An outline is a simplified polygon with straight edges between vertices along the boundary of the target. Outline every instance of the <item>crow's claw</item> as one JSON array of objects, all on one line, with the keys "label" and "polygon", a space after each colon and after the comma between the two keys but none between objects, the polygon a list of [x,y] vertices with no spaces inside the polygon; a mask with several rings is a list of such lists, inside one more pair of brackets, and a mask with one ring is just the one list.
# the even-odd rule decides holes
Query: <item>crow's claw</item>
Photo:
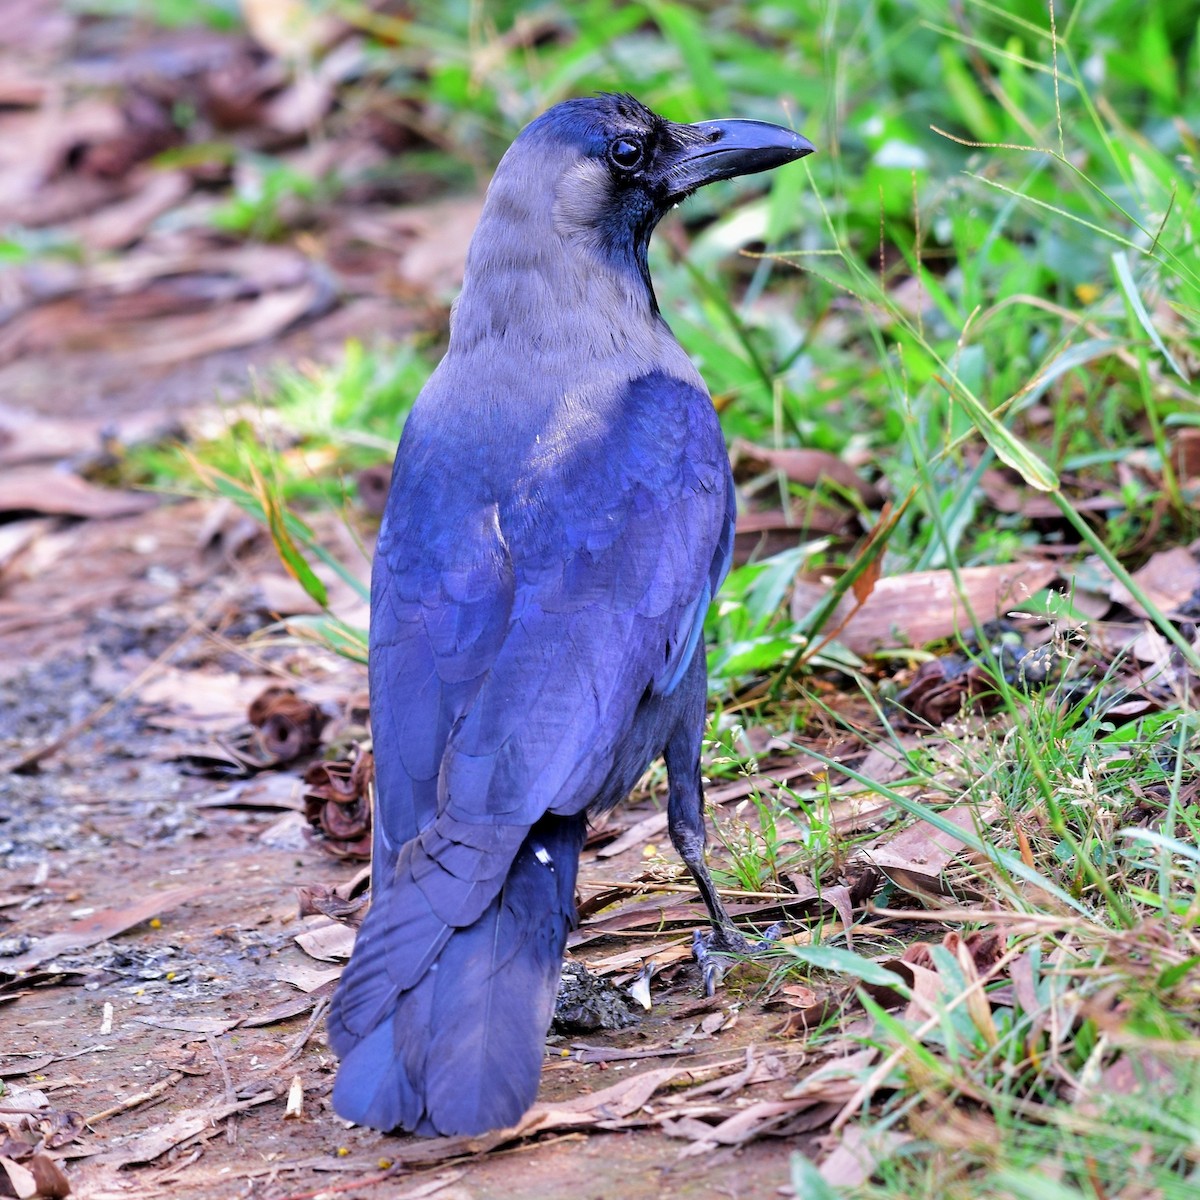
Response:
[{"label": "crow's claw", "polygon": [[693,939],[693,955],[701,971],[706,998],[713,996],[725,973],[734,963],[720,959],[749,958],[769,948],[785,931],[784,923],[776,923],[767,929],[762,939],[756,943],[749,942],[740,931],[731,926],[715,926],[706,931],[696,930]]}]

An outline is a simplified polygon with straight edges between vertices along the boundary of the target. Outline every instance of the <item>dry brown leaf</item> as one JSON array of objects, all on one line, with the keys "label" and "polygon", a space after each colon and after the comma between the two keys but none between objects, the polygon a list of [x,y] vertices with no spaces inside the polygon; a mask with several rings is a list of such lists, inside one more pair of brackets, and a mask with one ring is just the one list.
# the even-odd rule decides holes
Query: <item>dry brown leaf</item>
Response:
[{"label": "dry brown leaf", "polygon": [[785,1126],[802,1111],[816,1106],[818,1101],[807,1099],[763,1100],[754,1102],[715,1125],[684,1119],[662,1122],[663,1131],[675,1136],[685,1136],[693,1143],[682,1151],[680,1157],[690,1157],[706,1153],[719,1145],[740,1146]]},{"label": "dry brown leaf", "polygon": [[[1200,594],[1200,562],[1185,548],[1181,546],[1153,554],[1147,562],[1133,574],[1133,579],[1156,607],[1168,617],[1180,617],[1180,606],[1194,594]],[[1112,600],[1124,605],[1140,617],[1149,617],[1148,613],[1121,582],[1113,581],[1111,588]]]},{"label": "dry brown leaf", "polygon": [[781,549],[796,545],[803,539],[828,534],[838,534],[848,531],[853,525],[854,519],[848,511],[819,504],[807,504],[793,514],[779,510],[751,511],[738,513],[735,535],[741,547],[735,558],[754,549],[760,558],[776,553]]},{"label": "dry brown leaf", "polygon": [[[907,986],[910,995],[905,1007],[904,1020],[920,1022],[928,1018],[935,1010],[935,1005],[945,990],[940,976],[928,962],[916,963],[904,958],[893,958],[880,964],[897,975]],[[905,998],[899,989],[880,984],[866,983],[860,985],[877,1003],[886,1008],[893,1009],[905,1003]]]},{"label": "dry brown leaf", "polygon": [[5,1173],[10,1190],[0,1191],[0,1195],[11,1195],[23,1200],[59,1200],[70,1195],[69,1181],[57,1162],[47,1154],[36,1153],[20,1162],[6,1156],[0,1156],[0,1169]]},{"label": "dry brown leaf", "polygon": [[604,976],[640,967],[646,961],[652,958],[660,968],[675,962],[685,961],[692,957],[692,943],[690,938],[651,943],[642,942],[631,949],[597,959],[585,959],[587,968],[593,974]]},{"label": "dry brown leaf", "polygon": [[241,1021],[242,1028],[257,1028],[282,1022],[311,1011],[323,1000],[331,996],[337,981],[333,980],[326,983],[312,992],[298,995],[258,1012],[251,1013]]},{"label": "dry brown leaf", "polygon": [[294,940],[309,956],[319,960],[333,962],[348,959],[354,944],[356,931],[353,927],[321,917],[307,919],[312,923],[304,933],[297,935]]},{"label": "dry brown leaf", "polygon": [[208,885],[176,887],[151,895],[130,904],[97,912],[71,922],[63,930],[40,939],[29,952],[3,962],[3,970],[7,973],[23,972],[65,953],[78,951],[107,940],[145,921],[206,894],[210,889]]},{"label": "dry brown leaf", "polygon": [[250,301],[223,305],[206,312],[162,319],[154,324],[153,335],[141,349],[132,349],[129,353],[130,361],[142,365],[172,365],[219,351],[245,346],[276,336],[317,307],[324,294],[317,283],[306,283],[297,287],[268,293]]},{"label": "dry brown leaf", "polygon": [[[1042,492],[1010,482],[1003,472],[992,468],[983,473],[980,482],[981,489],[993,508],[1004,513],[1019,514],[1029,520],[1060,520],[1062,515],[1054,499]],[[1076,511],[1104,511],[1121,507],[1121,502],[1108,495],[1074,496],[1072,504]]]},{"label": "dry brown leaf", "polygon": [[826,1063],[803,1079],[787,1093],[788,1098],[804,1098],[835,1104],[843,1103],[857,1092],[868,1070],[878,1058],[879,1051],[873,1047],[854,1052]]},{"label": "dry brown leaf", "polygon": [[836,912],[841,920],[846,931],[847,946],[852,948],[851,928],[853,924],[853,899],[849,888],[844,885],[835,885],[820,888],[820,901],[831,906]]},{"label": "dry brown leaf", "polygon": [[[634,899],[617,911],[608,911],[583,923],[576,932],[576,938],[568,944],[575,945],[600,935],[640,928],[657,929],[668,924],[679,923],[694,925],[707,922],[707,914],[698,906],[699,894],[698,889],[693,899],[681,893],[652,894]],[[750,917],[760,913],[811,907],[819,903],[818,893],[809,881],[799,877],[793,880],[797,891],[780,892],[769,900],[759,899],[748,900],[726,899],[726,908],[733,918]],[[653,892],[652,883],[646,890]]]},{"label": "dry brown leaf", "polygon": [[[922,821],[918,821],[887,842],[867,852],[870,862],[885,873],[898,886],[917,893],[948,894],[948,889],[942,879],[945,869],[963,850],[965,843],[949,834]],[[942,812],[943,817],[966,831],[974,832],[980,825],[990,824],[997,816],[995,809],[981,810],[974,806],[960,805]]]},{"label": "dry brown leaf", "polygon": [[631,849],[666,831],[668,824],[668,817],[666,811],[655,813],[633,825],[612,842],[597,851],[597,857],[602,858],[614,857]]},{"label": "dry brown leaf", "polygon": [[32,518],[24,520],[13,521],[0,526],[0,577],[11,564],[13,564],[34,541],[52,528],[53,522],[43,518]]},{"label": "dry brown leaf", "polygon": [[805,1003],[806,997],[799,993],[787,1000],[795,1002],[780,1025],[771,1031],[775,1036],[785,1038],[802,1037],[828,1020],[853,999],[849,988],[831,989],[823,994],[811,992],[812,1002]]},{"label": "dry brown leaf", "polygon": [[264,107],[263,117],[266,123],[283,134],[300,135],[314,129],[327,114],[334,100],[334,84],[324,74],[303,73],[290,85],[277,95],[271,98]]},{"label": "dry brown leaf", "polygon": [[73,231],[84,244],[98,250],[114,250],[126,247],[138,240],[158,217],[180,203],[192,189],[192,180],[186,172],[175,170],[166,171],[148,168],[136,173],[131,182],[136,189],[125,199],[74,221]]},{"label": "dry brown leaf", "polygon": [[[706,789],[706,800],[711,806],[743,798],[754,792],[767,795],[773,791],[817,770],[824,771],[824,765],[816,760],[805,757],[802,761],[794,761],[730,783]],[[596,851],[597,857],[603,859],[613,857],[634,848],[666,831],[669,821],[666,812],[656,812],[631,826],[612,842]]]},{"label": "dry brown leaf", "polygon": [[41,461],[59,461],[95,454],[109,439],[126,446],[141,442],[159,440],[177,428],[173,419],[160,412],[134,413],[126,415],[107,414],[102,417],[61,417],[41,415],[0,404],[0,466],[9,467]]},{"label": "dry brown leaf", "polygon": [[877,507],[883,500],[877,488],[861,478],[855,469],[830,452],[813,449],[772,449],[754,444],[742,439],[735,439],[730,451],[735,471],[742,467],[751,472],[773,469],[781,472],[791,481],[807,487],[815,487],[822,479],[828,479],[847,491],[855,493],[869,507]]},{"label": "dry brown leaf", "polygon": [[[48,186],[72,155],[72,151],[118,137],[126,126],[119,106],[107,100],[91,97],[69,106],[62,105],[61,98],[37,111],[7,115],[0,128],[0,223],[43,226],[67,219],[74,214],[69,208],[64,213],[62,200],[48,193]],[[80,180],[97,186],[91,200],[106,198],[116,190],[112,183],[94,179]]]},{"label": "dry brown leaf", "polygon": [[482,197],[473,196],[438,201],[422,206],[410,206],[394,213],[394,221],[404,233],[407,243],[400,252],[397,267],[401,278],[412,287],[437,296],[450,295],[462,282],[467,247],[482,210]]},{"label": "dry brown leaf", "polygon": [[194,808],[221,808],[282,809],[302,812],[304,808],[301,782],[293,776],[277,772],[270,772],[235,784],[224,790],[201,797],[191,802]]},{"label": "dry brown leaf", "polygon": [[107,518],[143,512],[159,504],[159,498],[149,494],[124,492],[98,487],[70,473],[51,466],[32,465],[6,468],[0,478],[0,512],[26,511],[87,518]]},{"label": "dry brown leaf", "polygon": [[279,965],[275,970],[275,978],[288,983],[307,993],[314,992],[340,977],[343,967],[321,968],[305,962],[292,962]]},{"label": "dry brown leaf", "polygon": [[879,1163],[891,1157],[896,1150],[911,1140],[909,1136],[890,1130],[866,1130],[860,1126],[848,1126],[840,1133],[838,1144],[820,1166],[819,1173],[829,1185],[839,1188],[857,1188],[868,1182],[874,1174]]},{"label": "dry brown leaf", "polygon": [[241,1018],[190,1016],[169,1017],[147,1016],[135,1016],[131,1019],[155,1028],[188,1033],[225,1033],[241,1024]]},{"label": "dry brown leaf", "polygon": [[274,678],[266,676],[243,676],[235,673],[180,669],[164,666],[136,690],[136,697],[147,722],[159,728],[202,728],[207,731],[241,724],[245,719],[246,699],[276,682]]},{"label": "dry brown leaf", "polygon": [[594,1126],[628,1117],[640,1111],[657,1091],[678,1077],[689,1073],[689,1069],[681,1066],[655,1069],[631,1076],[607,1088],[555,1104],[534,1106],[512,1131],[516,1136],[525,1137],[551,1129]]},{"label": "dry brown leaf", "polygon": [[[836,639],[855,653],[864,655],[885,647],[920,646],[955,635],[971,628],[970,616],[958,594],[952,571],[937,570],[880,578],[866,602],[849,616],[854,602],[845,597],[830,620],[831,628],[846,620]],[[1014,609],[1055,579],[1059,569],[1051,563],[1033,561],[962,569],[958,573],[968,607],[982,623]],[[798,579],[793,592],[792,612],[796,620],[804,618],[829,590],[826,584]]]},{"label": "dry brown leaf", "polygon": [[1171,435],[1172,439],[1171,458],[1177,475],[1184,481],[1200,480],[1200,428],[1193,426],[1179,426],[1174,429]]},{"label": "dry brown leaf", "polygon": [[337,19],[306,0],[241,0],[241,13],[254,39],[263,47],[279,58],[305,63],[336,39],[346,27]]}]

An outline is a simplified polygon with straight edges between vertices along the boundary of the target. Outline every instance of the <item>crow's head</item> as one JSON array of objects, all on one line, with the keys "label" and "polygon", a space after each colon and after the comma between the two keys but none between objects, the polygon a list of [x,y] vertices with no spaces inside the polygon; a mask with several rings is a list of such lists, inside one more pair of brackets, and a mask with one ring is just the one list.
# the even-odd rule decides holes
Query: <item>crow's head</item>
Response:
[{"label": "crow's head", "polygon": [[491,334],[526,334],[544,347],[550,340],[581,345],[588,308],[595,310],[596,329],[614,329],[624,309],[658,312],[646,262],[647,243],[657,223],[672,206],[706,183],[774,168],[814,152],[810,141],[788,129],[755,120],[717,120],[684,125],[666,120],[630,96],[608,94],[560,103],[526,126],[498,165],[469,254],[451,345],[464,348]]},{"label": "crow's head", "polygon": [[565,101],[549,110],[523,130],[500,169],[502,173],[510,163],[525,169],[539,162],[544,166],[555,160],[558,167],[553,185],[556,226],[623,258],[631,253],[640,260],[656,223],[674,205],[707,183],[771,169],[814,152],[813,144],[797,133],[765,122],[749,120],[719,120],[690,124],[677,124],[659,116],[629,95],[608,95]]}]

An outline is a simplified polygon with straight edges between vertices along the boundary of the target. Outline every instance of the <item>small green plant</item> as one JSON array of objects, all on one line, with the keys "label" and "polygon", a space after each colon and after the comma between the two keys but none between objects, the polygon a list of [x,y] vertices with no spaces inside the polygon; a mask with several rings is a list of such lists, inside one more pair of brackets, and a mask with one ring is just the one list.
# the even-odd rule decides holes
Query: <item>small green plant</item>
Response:
[{"label": "small green plant", "polygon": [[302,173],[284,162],[261,155],[247,155],[239,162],[236,172],[236,189],[233,196],[213,211],[210,218],[214,227],[224,232],[265,241],[278,240],[303,221],[313,205],[333,197],[338,187],[333,178],[317,179]]}]

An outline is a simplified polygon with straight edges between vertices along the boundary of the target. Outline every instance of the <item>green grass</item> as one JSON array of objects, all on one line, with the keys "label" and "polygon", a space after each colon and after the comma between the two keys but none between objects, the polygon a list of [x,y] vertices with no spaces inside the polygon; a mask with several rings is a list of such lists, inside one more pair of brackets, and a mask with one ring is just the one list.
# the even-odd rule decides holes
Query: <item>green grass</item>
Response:
[{"label": "green grass", "polygon": [[[989,565],[1049,547],[1085,592],[1098,560],[1123,581],[1154,552],[1200,536],[1200,488],[1172,468],[1175,438],[1200,420],[1194,377],[1200,364],[1200,37],[1191,0],[1081,0],[1049,10],[1045,4],[876,0],[521,4],[415,3],[410,19],[386,18],[348,0],[333,7],[365,33],[373,75],[419,110],[438,157],[485,172],[521,125],[554,100],[599,89],[627,89],[676,120],[732,115],[793,120],[821,150],[801,166],[700,194],[653,247],[652,268],[664,312],[710,384],[729,438],[831,451],[887,485],[892,514],[858,513],[859,535],[812,537],[790,554],[737,569],[711,611],[707,630],[718,720],[710,773],[728,777],[759,768],[737,728],[754,726],[818,754],[833,734],[897,741],[896,655],[859,660],[838,645],[829,605],[795,614],[788,605],[792,577],[805,564],[838,575],[843,592],[870,575],[878,551],[885,573]],[[856,1035],[886,1066],[848,1117],[873,1132],[903,1133],[861,1186],[831,1185],[798,1159],[796,1194],[883,1199],[917,1196],[1058,1200],[1192,1196],[1200,1190],[1200,948],[1197,652],[1175,622],[1145,606],[1175,655],[1149,711],[1130,720],[1101,703],[1131,672],[1085,625],[1073,679],[1031,691],[1008,679],[984,637],[974,652],[994,691],[987,711],[967,709],[908,753],[909,777],[888,785],[859,780],[909,818],[942,823],[951,804],[992,814],[966,837],[974,857],[954,875],[995,917],[1001,965],[986,978],[938,935],[928,957],[936,982],[929,1016],[908,1018],[855,989],[884,970],[868,953],[875,921],[863,917],[852,949],[842,939],[783,957],[778,978],[839,980],[860,1007]],[[425,346],[364,350],[353,343],[334,366],[302,368],[270,389],[300,448],[327,450],[341,474],[383,457],[434,356]],[[854,844],[831,833],[829,777],[718,817],[724,879],[760,891],[788,872],[835,879]],[[255,484],[224,478],[216,486],[267,519],[297,575],[324,552],[303,524],[287,524],[282,503],[305,499],[299,475],[259,465]],[[290,237],[283,200],[309,186],[279,175],[276,188],[232,198],[222,220],[241,237]],[[997,470],[1021,498],[1049,497],[1049,515],[996,511],[983,489]],[[931,919],[920,902],[888,887],[878,902]],[[767,478],[778,497],[812,503],[810,490]],[[1118,1071],[1151,1074],[1144,1093],[1112,1083]],[[328,625],[321,632],[360,655],[359,635]]]}]

